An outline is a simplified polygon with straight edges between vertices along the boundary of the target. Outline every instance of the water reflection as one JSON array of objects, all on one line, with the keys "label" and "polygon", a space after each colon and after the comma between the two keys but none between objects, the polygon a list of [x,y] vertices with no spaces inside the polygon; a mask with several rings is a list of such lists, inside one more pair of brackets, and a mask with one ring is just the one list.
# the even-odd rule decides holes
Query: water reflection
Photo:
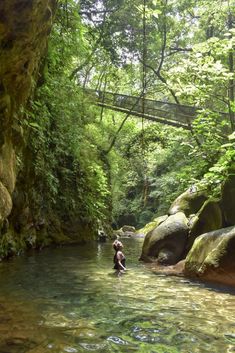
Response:
[{"label": "water reflection", "polygon": [[203,352],[218,353],[235,352],[235,292],[223,287],[214,287],[180,278],[154,275],[143,264],[138,262],[142,240],[124,240],[128,271],[124,276],[116,277],[112,269],[113,251],[111,243],[95,244],[87,246],[50,249],[24,257],[14,259],[7,263],[0,263],[0,353],[27,353],[100,352],[190,353]]}]

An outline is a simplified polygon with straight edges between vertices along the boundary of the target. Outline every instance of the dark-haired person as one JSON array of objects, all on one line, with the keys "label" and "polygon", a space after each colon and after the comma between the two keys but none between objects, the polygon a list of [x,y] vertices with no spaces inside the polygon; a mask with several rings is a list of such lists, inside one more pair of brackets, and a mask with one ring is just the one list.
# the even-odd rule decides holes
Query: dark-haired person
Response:
[{"label": "dark-haired person", "polygon": [[119,240],[115,240],[113,244],[113,247],[115,251],[114,260],[113,258],[114,264],[114,269],[116,269],[119,273],[125,271],[126,271],[126,266],[125,264],[126,260],[124,255],[122,251],[123,247],[123,245]]}]

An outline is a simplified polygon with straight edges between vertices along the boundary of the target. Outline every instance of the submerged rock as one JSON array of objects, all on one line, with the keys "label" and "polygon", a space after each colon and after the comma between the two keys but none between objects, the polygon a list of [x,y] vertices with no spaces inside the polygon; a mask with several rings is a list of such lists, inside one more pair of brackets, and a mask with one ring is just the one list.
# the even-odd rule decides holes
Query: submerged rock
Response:
[{"label": "submerged rock", "polygon": [[161,275],[162,274],[166,275],[183,276],[184,274],[185,260],[182,260],[180,261],[174,265],[165,266],[156,264],[154,263],[146,264],[146,265],[153,273]]},{"label": "submerged rock", "polygon": [[235,255],[234,257],[235,249],[235,227],[222,228],[218,230],[203,234],[196,239],[193,246],[186,259],[184,272],[186,276],[200,278],[200,279],[235,286]]}]

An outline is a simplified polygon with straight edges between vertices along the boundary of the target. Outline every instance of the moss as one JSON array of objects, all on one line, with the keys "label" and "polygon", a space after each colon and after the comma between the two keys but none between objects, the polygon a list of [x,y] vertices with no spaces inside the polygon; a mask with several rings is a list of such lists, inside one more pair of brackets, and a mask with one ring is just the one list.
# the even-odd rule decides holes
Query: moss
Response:
[{"label": "moss", "polygon": [[12,208],[12,201],[9,193],[5,186],[0,182],[0,223],[2,223],[10,213]]},{"label": "moss", "polygon": [[187,250],[188,252],[191,248],[196,238],[200,235],[214,230],[219,229],[222,227],[222,213],[219,204],[218,200],[207,200],[198,212],[192,224],[187,245]]},{"label": "moss", "polygon": [[22,236],[16,237],[15,236],[11,231],[8,231],[7,233],[2,236],[0,243],[0,259],[6,258],[14,255],[18,255],[25,251],[25,250],[27,247],[27,246]]},{"label": "moss", "polygon": [[[16,151],[19,156],[23,143],[23,136],[24,132],[19,122],[23,116],[20,108],[25,106],[28,99],[34,88],[33,85],[37,77],[41,59],[44,55],[47,47],[47,40],[52,24],[52,16],[55,11],[56,1],[54,0],[30,1],[24,0],[19,2],[15,1],[0,1],[0,44],[1,48],[0,63],[0,123],[1,127],[0,136],[0,228],[6,224],[6,220],[12,210],[12,195],[15,189],[17,171],[16,168]],[[11,226],[8,230],[1,228],[0,249],[0,256],[1,258],[16,254],[23,250],[29,246],[34,246],[35,241],[33,233],[18,232],[12,225],[14,218],[10,218],[9,222]],[[24,230],[23,226],[16,223],[15,226],[19,226],[20,230]],[[21,214],[22,209],[18,208],[16,213]],[[27,163],[27,160],[22,162]]]},{"label": "moss", "polygon": [[166,220],[168,216],[166,215],[165,215],[154,219],[153,221],[148,223],[142,228],[136,231],[136,234],[142,234],[146,236],[146,234],[153,230],[155,228],[159,225],[164,221]]},{"label": "moss", "polygon": [[183,212],[187,216],[197,213],[204,203],[208,198],[208,195],[203,191],[197,190],[199,191],[192,191],[188,189],[175,200],[168,211],[169,215],[172,215],[178,212]]},{"label": "moss", "polygon": [[202,276],[211,269],[216,270],[216,268],[220,268],[221,265],[226,263],[226,266],[235,266],[234,261],[234,250],[233,248],[235,240],[235,227],[230,227],[221,229],[201,235],[195,241],[192,248],[189,253],[186,259],[185,268],[185,274],[192,276]]}]

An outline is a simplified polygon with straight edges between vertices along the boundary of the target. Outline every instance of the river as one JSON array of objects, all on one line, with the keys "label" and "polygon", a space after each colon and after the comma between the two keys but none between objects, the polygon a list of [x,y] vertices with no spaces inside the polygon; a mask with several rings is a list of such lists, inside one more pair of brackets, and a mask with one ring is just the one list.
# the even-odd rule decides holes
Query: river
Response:
[{"label": "river", "polygon": [[35,252],[0,263],[0,353],[42,353],[111,352],[170,353],[202,353],[206,352],[226,353],[235,352],[235,291],[224,288],[190,281],[186,278],[153,274],[144,264],[138,261],[143,239],[124,239],[124,252],[127,258],[128,272],[118,278],[112,269],[113,250],[111,242],[78,246],[70,246],[46,249],[40,252]]}]

